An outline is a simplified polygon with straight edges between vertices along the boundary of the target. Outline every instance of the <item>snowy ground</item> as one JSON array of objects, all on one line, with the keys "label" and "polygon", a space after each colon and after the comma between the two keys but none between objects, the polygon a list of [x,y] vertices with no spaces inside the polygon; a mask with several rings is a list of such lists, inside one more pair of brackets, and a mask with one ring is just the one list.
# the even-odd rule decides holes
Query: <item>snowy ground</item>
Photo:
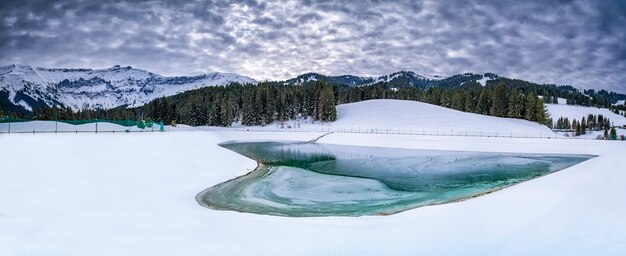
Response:
[{"label": "snowy ground", "polygon": [[[307,141],[324,134],[320,132],[245,132],[231,130],[225,131],[148,133],[0,134],[0,255],[290,255],[622,255],[626,254],[626,175],[623,166],[626,142],[614,141],[406,135],[333,133],[320,139],[321,143],[385,147],[498,152],[592,154],[600,156],[570,168],[493,193],[463,202],[420,208],[389,216],[302,218],[276,217],[206,209],[195,201],[196,194],[209,187],[244,174],[255,168],[256,162],[216,145],[227,140],[292,140]],[[438,127],[436,121],[444,119],[467,129],[500,125],[517,129],[545,129],[528,122],[445,111],[423,105],[405,105],[401,102],[392,109],[374,101],[377,106],[360,105],[360,111],[352,111],[348,105],[339,106],[339,120],[331,125],[355,130],[361,125],[379,125],[393,129],[427,126]],[[430,118],[430,124],[411,117]]]},{"label": "snowy ground", "polygon": [[235,139],[309,140],[319,135],[314,133],[228,132],[121,134],[25,134],[0,136],[0,155],[4,161],[0,176],[0,255],[318,255],[386,255],[446,254],[469,255],[477,254],[506,255],[624,255],[626,251],[626,195],[626,174],[622,165],[626,143],[606,141],[450,137],[356,134],[330,134],[319,141],[326,143],[407,148],[480,151],[568,153],[595,154],[599,157],[562,171],[481,197],[457,203],[419,208],[391,216],[306,218],[289,218],[210,210],[199,206],[195,200],[195,194],[208,187],[243,174],[255,168],[254,161],[215,145],[219,142]]}]

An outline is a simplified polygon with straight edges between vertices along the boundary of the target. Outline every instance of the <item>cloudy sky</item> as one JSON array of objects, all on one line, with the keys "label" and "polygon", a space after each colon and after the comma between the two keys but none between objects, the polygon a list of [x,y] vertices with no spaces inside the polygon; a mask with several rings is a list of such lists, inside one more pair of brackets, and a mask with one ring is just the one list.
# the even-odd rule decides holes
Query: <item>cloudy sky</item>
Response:
[{"label": "cloudy sky", "polygon": [[327,74],[381,75],[400,70],[411,70],[419,73],[449,75],[467,72],[494,72],[500,75],[547,83],[570,84],[583,88],[604,88],[626,92],[626,1],[422,1],[214,1],[101,1],[57,1],[1,0],[0,5],[0,66],[13,63],[48,67],[77,67],[100,68],[117,64],[144,69],[166,75],[186,75],[217,71],[238,73],[262,80],[286,79],[309,71]]}]

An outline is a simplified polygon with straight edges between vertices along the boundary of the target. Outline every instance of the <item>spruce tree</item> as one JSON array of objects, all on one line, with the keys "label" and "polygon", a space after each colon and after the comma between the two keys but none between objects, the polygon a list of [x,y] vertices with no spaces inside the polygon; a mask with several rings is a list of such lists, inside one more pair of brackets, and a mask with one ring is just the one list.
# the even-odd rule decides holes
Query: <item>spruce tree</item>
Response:
[{"label": "spruce tree", "polygon": [[508,117],[515,118],[522,118],[523,116],[523,112],[524,104],[522,96],[517,89],[513,89],[508,103]]},{"label": "spruce tree", "polygon": [[525,102],[524,119],[531,121],[538,121],[537,116],[537,98],[532,92],[525,96]]},{"label": "spruce tree", "polygon": [[263,87],[259,87],[256,91],[254,100],[253,111],[253,120],[254,118],[253,124],[256,125],[262,125],[262,126],[266,125],[268,120],[265,120],[265,112],[266,114],[265,107],[265,98],[266,94],[264,93],[264,89]]},{"label": "spruce tree", "polygon": [[583,117],[580,123],[581,133],[582,134],[586,134],[586,132],[587,126],[585,117],[583,115]]},{"label": "spruce tree", "polygon": [[324,86],[320,92],[319,101],[319,106],[318,120],[326,122],[331,121],[336,121],[336,110],[334,94],[331,86]]},{"label": "spruce tree", "polygon": [[480,94],[478,100],[478,102],[476,108],[476,113],[486,115],[488,115],[491,107],[491,96],[488,89],[483,89]]},{"label": "spruce tree", "polygon": [[474,95],[470,92],[465,92],[464,95],[464,107],[463,107],[466,112],[476,112],[475,108],[476,104]]},{"label": "spruce tree", "polygon": [[492,115],[500,117],[504,117],[508,115],[508,102],[507,98],[506,89],[504,85],[502,84],[498,84],[500,85],[497,85],[494,91],[492,101],[491,111],[490,111]]},{"label": "spruce tree", "polygon": [[241,119],[243,125],[248,126],[254,125],[256,124],[255,119],[255,108],[254,110],[255,104],[255,88],[251,86],[248,86],[244,91],[244,97],[242,103],[242,111],[241,115],[242,115]]},{"label": "spruce tree", "polygon": [[457,110],[462,111],[464,110],[464,102],[462,97],[463,97],[460,91],[454,91],[452,97],[452,102],[451,106],[452,108]]},{"label": "spruce tree", "polygon": [[551,120],[550,115],[546,105],[544,103],[542,99],[538,99],[537,102],[537,106],[536,108],[537,112],[536,116],[537,120],[536,121],[549,127],[550,127],[552,123],[552,118]]}]

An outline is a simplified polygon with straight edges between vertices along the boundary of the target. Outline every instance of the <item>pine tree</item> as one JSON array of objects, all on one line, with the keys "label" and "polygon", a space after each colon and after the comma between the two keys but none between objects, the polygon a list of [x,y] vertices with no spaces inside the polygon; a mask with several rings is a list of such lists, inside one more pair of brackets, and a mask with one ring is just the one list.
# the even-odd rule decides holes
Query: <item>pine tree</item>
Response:
[{"label": "pine tree", "polygon": [[266,117],[265,112],[266,114],[265,107],[265,97],[264,88],[262,87],[258,87],[256,91],[254,100],[253,111],[254,120],[253,124],[262,126],[266,125],[268,120],[263,119]]},{"label": "pine tree", "polygon": [[536,116],[537,120],[536,121],[549,127],[550,127],[552,123],[552,118],[551,120],[550,115],[546,105],[544,103],[542,99],[538,99],[537,102],[537,108],[536,106],[537,112]]},{"label": "pine tree", "polygon": [[454,91],[452,97],[452,102],[451,107],[454,109],[462,111],[464,110],[464,103],[461,92],[457,91]]},{"label": "pine tree", "polygon": [[476,113],[486,115],[488,115],[491,107],[491,96],[488,89],[483,89],[480,94],[476,108]]},{"label": "pine tree", "polygon": [[224,98],[221,99],[220,108],[221,113],[220,114],[222,118],[221,121],[220,126],[226,127],[230,127],[232,124],[234,120],[233,107],[232,100],[233,99],[229,98],[228,99],[224,97]]},{"label": "pine tree", "polygon": [[525,96],[525,104],[524,119],[531,121],[538,121],[537,116],[538,111],[537,110],[537,98],[532,92]]},{"label": "pine tree", "polygon": [[471,93],[466,91],[464,94],[464,107],[463,107],[466,112],[475,112],[475,108],[476,104],[474,95]]},{"label": "pine tree", "polygon": [[605,129],[604,132],[604,139],[607,140],[609,139],[609,134],[608,129]]},{"label": "pine tree", "polygon": [[524,104],[522,96],[517,89],[513,89],[513,90],[510,97],[508,107],[508,117],[515,118],[522,118],[523,116],[523,112]]},{"label": "pine tree", "polygon": [[580,124],[581,132],[581,134],[586,134],[586,132],[587,126],[585,117],[583,117]]},{"label": "pine tree", "polygon": [[255,88],[251,86],[248,86],[244,91],[244,97],[242,103],[242,111],[241,116],[242,124],[246,126],[249,126],[257,124],[256,120],[255,119]]},{"label": "pine tree", "polygon": [[319,114],[317,119],[324,122],[332,121],[336,121],[336,110],[334,94],[331,86],[324,86],[320,92],[319,103]]},{"label": "pine tree", "polygon": [[502,84],[498,84],[500,85],[497,85],[494,91],[492,101],[491,111],[490,111],[492,115],[500,117],[504,117],[508,115],[508,101],[506,93],[506,89],[504,85]]}]

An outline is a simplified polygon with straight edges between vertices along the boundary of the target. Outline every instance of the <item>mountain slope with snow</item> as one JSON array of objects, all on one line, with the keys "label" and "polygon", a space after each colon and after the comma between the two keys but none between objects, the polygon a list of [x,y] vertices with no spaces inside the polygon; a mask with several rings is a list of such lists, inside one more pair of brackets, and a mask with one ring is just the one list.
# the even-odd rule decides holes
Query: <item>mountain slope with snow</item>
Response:
[{"label": "mountain slope with snow", "polygon": [[478,74],[469,73],[454,75],[446,77],[437,75],[427,74],[420,74],[410,71],[400,71],[377,77],[365,77],[350,75],[328,76],[316,73],[306,73],[291,79],[282,82],[287,85],[302,85],[317,81],[321,81],[337,85],[355,87],[372,85],[382,83],[395,88],[408,87],[417,87],[422,89],[426,89],[431,87],[454,88],[472,83],[486,85],[486,82],[498,78],[498,76],[492,73]]},{"label": "mountain slope with snow", "polygon": [[167,77],[143,70],[126,67],[116,66],[104,69],[60,69],[44,68],[18,65],[0,66],[0,96],[4,102],[29,111],[36,107],[45,105],[50,106],[66,105],[76,110],[86,108],[111,108],[119,106],[137,106],[159,97],[172,95],[186,91],[203,87],[225,85],[232,82],[247,83],[256,83],[255,79],[232,73],[220,73],[216,72],[194,76]]},{"label": "mountain slope with snow", "polygon": [[400,84],[406,86],[413,86],[423,88],[429,87],[437,84],[439,80],[445,79],[446,78],[436,75],[421,75],[411,71],[401,71],[377,77],[365,77],[350,75],[328,76],[315,73],[307,73],[285,81],[284,84],[295,85],[302,85],[309,82],[322,81],[334,84],[348,86],[363,86],[386,82],[384,83]]}]

